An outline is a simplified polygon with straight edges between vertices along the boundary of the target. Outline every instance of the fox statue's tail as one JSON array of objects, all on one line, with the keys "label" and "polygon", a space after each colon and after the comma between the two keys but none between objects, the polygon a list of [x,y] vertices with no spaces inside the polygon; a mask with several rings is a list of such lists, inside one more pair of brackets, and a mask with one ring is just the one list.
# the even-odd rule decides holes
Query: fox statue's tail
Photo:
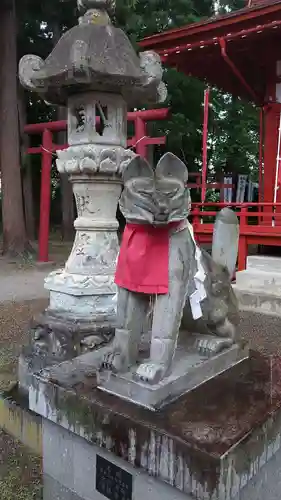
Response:
[{"label": "fox statue's tail", "polygon": [[221,210],[218,214],[214,226],[212,249],[212,257],[215,262],[227,268],[231,277],[233,277],[235,271],[238,252],[239,236],[239,221],[234,211],[226,207]]}]

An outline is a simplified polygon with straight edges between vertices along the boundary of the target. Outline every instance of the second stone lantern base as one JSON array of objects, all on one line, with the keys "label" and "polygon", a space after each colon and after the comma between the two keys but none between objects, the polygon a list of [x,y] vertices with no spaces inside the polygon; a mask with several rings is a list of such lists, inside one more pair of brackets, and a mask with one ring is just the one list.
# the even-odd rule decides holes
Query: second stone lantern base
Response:
[{"label": "second stone lantern base", "polygon": [[119,249],[117,232],[116,209],[121,190],[121,172],[134,153],[119,146],[89,145],[76,145],[58,153],[59,159],[57,163],[59,171],[68,173],[73,186],[78,216],[75,222],[76,235],[71,253],[64,268],[51,272],[45,281],[45,288],[50,291],[50,302],[48,307],[35,324],[32,332],[30,345],[21,354],[19,364],[19,383],[22,390],[27,391],[31,374],[35,371],[49,365],[70,359],[109,341],[114,332],[116,312],[116,286],[114,282],[115,267]]}]

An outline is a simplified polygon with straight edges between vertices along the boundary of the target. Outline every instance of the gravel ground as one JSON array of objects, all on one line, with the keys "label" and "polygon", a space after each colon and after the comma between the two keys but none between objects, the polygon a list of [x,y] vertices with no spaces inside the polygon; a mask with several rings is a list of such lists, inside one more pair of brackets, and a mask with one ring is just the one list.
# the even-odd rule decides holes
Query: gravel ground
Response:
[{"label": "gravel ground", "polygon": [[248,341],[251,348],[259,351],[265,354],[270,354],[281,355],[281,319],[280,317],[251,312],[241,311],[240,329],[242,337]]},{"label": "gravel ground", "polygon": [[38,299],[36,300],[21,302],[6,302],[0,303],[0,390],[7,390],[16,380],[17,359],[23,345],[25,345],[28,341],[28,326],[32,317],[33,316],[43,311],[48,303],[48,299]]},{"label": "gravel ground", "polygon": [[6,301],[21,302],[19,301],[48,297],[48,291],[44,289],[44,279],[46,276],[46,270],[33,270],[31,271],[25,271],[19,272],[5,276],[0,276],[0,303]]},{"label": "gravel ground", "polygon": [[[16,382],[17,376],[17,359],[23,345],[28,342],[28,326],[32,317],[45,309],[48,304],[48,293],[44,288],[44,278],[55,265],[38,266],[32,261],[19,262],[8,260],[0,255],[0,390],[6,390]],[[42,484],[41,459],[33,455],[23,446],[0,429],[0,500],[42,500]],[[56,267],[62,265],[66,259],[70,249],[68,245],[64,245],[60,243],[51,244],[51,259],[56,262]]]},{"label": "gravel ground", "polygon": [[55,268],[63,266],[70,252],[71,244],[64,244],[57,242],[50,243],[50,258],[51,262],[40,265],[33,260],[10,260],[0,255],[0,302],[9,301],[19,302],[23,301],[48,297],[48,293],[44,288],[44,279],[49,272]]},{"label": "gravel ground", "polygon": [[1,500],[42,500],[42,473],[41,460],[32,454],[18,442],[14,440],[7,434],[0,431],[0,494]]},{"label": "gravel ground", "polygon": [[[17,359],[23,345],[28,342],[28,326],[32,317],[45,309],[48,303],[48,294],[43,287],[44,279],[50,268],[38,268],[31,262],[20,263],[6,260],[2,257],[0,261],[0,390],[7,390],[17,381]],[[6,433],[0,430],[0,500],[42,500],[42,484],[41,459],[33,455],[23,446]]]}]

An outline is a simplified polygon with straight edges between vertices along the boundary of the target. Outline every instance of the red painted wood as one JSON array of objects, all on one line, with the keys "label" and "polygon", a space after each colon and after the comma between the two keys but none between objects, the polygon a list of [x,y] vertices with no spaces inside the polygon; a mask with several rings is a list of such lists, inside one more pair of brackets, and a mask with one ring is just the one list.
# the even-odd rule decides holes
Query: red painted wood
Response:
[{"label": "red painted wood", "polygon": [[243,76],[241,72],[230,57],[229,56],[227,50],[227,43],[225,38],[220,38],[219,41],[220,46],[221,50],[221,54],[226,64],[228,65],[232,72],[246,90],[251,97],[253,101],[257,104],[259,104],[260,99],[259,98],[256,94],[255,92],[247,82]]},{"label": "red painted wood", "polygon": [[[166,141],[166,136],[161,136],[159,137],[147,137],[145,140],[146,145],[165,145]],[[42,146],[38,146],[40,147],[32,147],[28,148],[26,152],[29,154],[41,154],[42,152]],[[66,149],[68,146],[68,144],[61,145],[53,144],[53,152],[55,153],[56,151]],[[134,137],[130,139],[128,139],[127,144],[128,147],[134,147],[136,143],[136,138]],[[212,185],[214,188],[215,186]]]},{"label": "red painted wood", "polygon": [[[169,108],[158,108],[160,109],[145,110],[130,112],[128,112],[127,117],[128,121],[134,121],[138,117],[145,121],[154,121],[163,120],[167,118],[169,114]],[[63,120],[61,121],[48,122],[32,124],[27,124],[24,129],[24,132],[30,134],[40,134],[46,129],[56,132],[65,130],[67,126],[67,122]]]},{"label": "red painted wood", "polygon": [[40,206],[40,215],[39,238],[39,253],[38,258],[39,262],[48,262],[49,254],[48,256],[49,236],[50,212],[51,188],[51,179],[52,157],[52,151],[53,147],[52,138],[52,131],[45,129],[43,133],[42,146],[42,160],[41,183]]},{"label": "red painted wood", "polygon": [[210,92],[210,89],[208,88],[207,88],[204,93],[204,116],[203,123],[202,146],[202,175],[201,198],[201,202],[205,202],[206,191],[207,169],[207,150],[208,128],[209,105]]},{"label": "red painted wood", "polygon": [[277,0],[248,0],[247,5],[248,7],[252,7],[260,5],[262,5],[266,4],[266,5],[274,3]]},{"label": "red painted wood", "polygon": [[[38,256],[39,262],[48,262],[48,257],[49,226],[51,195],[51,171],[53,154],[57,150],[61,150],[67,148],[68,144],[60,145],[53,144],[52,136],[54,132],[65,130],[67,126],[67,121],[57,121],[44,123],[30,124],[25,126],[25,133],[32,134],[42,134],[42,146],[28,148],[27,153],[32,154],[42,154],[41,188],[40,199],[39,247]],[[136,147],[136,153],[146,157],[147,145],[152,144],[165,144],[166,140],[166,136],[158,137],[146,137],[146,121],[162,120],[168,117],[169,112],[169,108],[160,108],[158,109],[137,111],[127,113],[128,121],[135,121],[135,137],[128,139],[128,147]]]},{"label": "red painted wood", "polygon": [[[266,107],[264,117],[264,124],[265,128],[264,135],[264,187],[263,199],[265,203],[273,202],[276,166],[277,146],[280,109],[280,105],[272,105]],[[271,223],[271,218],[267,214],[272,211],[272,208],[265,205],[264,210],[265,216],[262,223],[267,224]]]},{"label": "red painted wood", "polygon": [[259,202],[263,202],[264,200],[264,108],[263,106],[260,110],[259,123],[259,195],[258,193],[259,198]]},{"label": "red painted wood", "polygon": [[245,269],[246,269],[247,251],[247,240],[243,232],[247,224],[247,208],[242,206],[239,219],[239,227],[241,231],[239,239],[238,254],[238,269],[239,271]]},{"label": "red painted wood", "polygon": [[147,158],[147,147],[146,138],[147,140],[146,131],[146,124],[144,120],[140,117],[136,117],[135,122],[135,149],[136,153],[144,158]]},{"label": "red painted wood", "polygon": [[[269,210],[266,215],[270,218],[270,225],[256,225],[250,224],[248,218],[259,217],[262,213],[263,203],[228,204],[238,209],[237,215],[240,220],[240,225],[239,229],[240,233],[239,241],[238,262],[238,269],[242,270],[246,268],[246,263],[249,245],[258,245],[281,246],[281,227],[277,225],[272,227],[271,223],[272,217],[276,216],[276,210],[273,209],[274,207],[281,208],[281,203],[279,202],[274,205],[273,203],[265,203]],[[204,210],[204,208],[221,208],[227,205],[224,203],[194,203],[192,207],[191,215],[196,241],[200,244],[212,242],[213,234],[213,223],[204,223],[204,218],[217,215],[218,210]],[[249,207],[255,208],[255,211],[249,209]]]},{"label": "red painted wood", "polygon": [[265,5],[261,8],[253,9],[243,8],[225,15],[219,16],[195,23],[187,25],[183,27],[170,30],[154,35],[145,38],[138,43],[144,49],[156,50],[157,52],[162,48],[180,47],[189,44],[193,40],[197,38],[205,42],[206,38],[210,39],[216,36],[223,36],[226,34],[232,34],[243,29],[248,29],[254,26],[261,26],[272,20],[277,20],[281,11],[281,7],[280,3]]}]

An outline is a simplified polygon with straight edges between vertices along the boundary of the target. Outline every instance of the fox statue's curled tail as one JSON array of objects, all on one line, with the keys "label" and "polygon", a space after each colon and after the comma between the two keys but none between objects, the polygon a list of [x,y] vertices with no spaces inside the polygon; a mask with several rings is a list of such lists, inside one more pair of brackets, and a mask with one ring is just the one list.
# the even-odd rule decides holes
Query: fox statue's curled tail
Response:
[{"label": "fox statue's curled tail", "polygon": [[[207,333],[224,338],[229,345],[238,340],[238,333],[237,328],[239,320],[238,305],[236,297],[231,285],[231,282],[235,272],[238,251],[239,235],[239,221],[234,211],[226,207],[218,213],[214,226],[212,249],[212,257],[204,249],[200,249],[195,243],[195,257],[197,264],[197,271],[194,278],[197,290],[190,293],[184,308],[182,322],[182,328],[195,332]],[[193,231],[190,225],[190,230],[193,238]]]}]

